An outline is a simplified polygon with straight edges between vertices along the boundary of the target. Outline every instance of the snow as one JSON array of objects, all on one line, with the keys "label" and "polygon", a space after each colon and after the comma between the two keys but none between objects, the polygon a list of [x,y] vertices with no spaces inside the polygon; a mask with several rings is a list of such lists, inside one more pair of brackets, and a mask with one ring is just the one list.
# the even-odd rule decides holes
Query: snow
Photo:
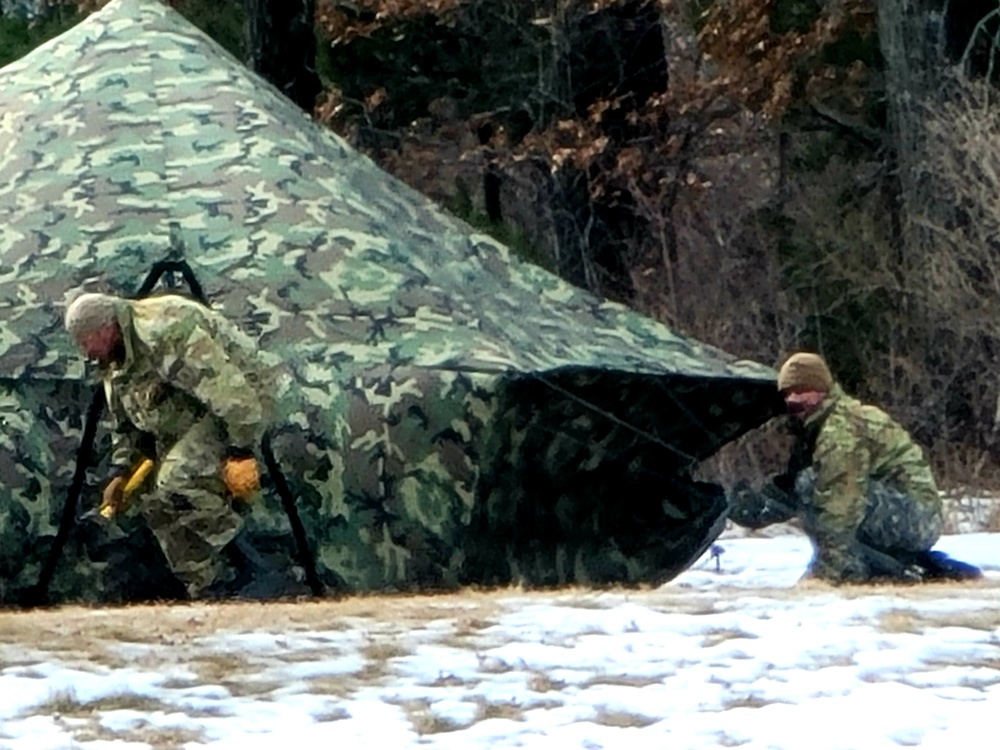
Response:
[{"label": "snow", "polygon": [[[500,591],[491,597],[489,618],[457,617],[455,599],[435,610],[435,599],[423,598],[421,623],[376,615],[331,615],[320,628],[284,632],[258,624],[253,630],[227,630],[154,643],[127,642],[94,633],[88,647],[69,653],[0,636],[0,748],[7,750],[169,748],[261,749],[326,747],[459,748],[714,748],[842,750],[989,747],[1000,703],[1000,534],[969,534],[943,538],[937,548],[984,568],[984,581],[916,587],[831,587],[799,580],[811,555],[804,536],[725,539],[719,565],[709,554],[670,584],[647,590]],[[205,672],[212,660],[233,665],[234,674]]]}]

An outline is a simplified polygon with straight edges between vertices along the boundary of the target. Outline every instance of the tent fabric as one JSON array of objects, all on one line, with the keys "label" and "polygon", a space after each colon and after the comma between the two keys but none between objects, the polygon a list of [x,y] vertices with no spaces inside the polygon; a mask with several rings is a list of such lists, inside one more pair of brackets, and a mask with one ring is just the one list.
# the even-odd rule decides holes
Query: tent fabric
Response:
[{"label": "tent fabric", "polygon": [[[75,470],[93,375],[61,328],[62,310],[75,289],[133,295],[156,262],[185,261],[209,300],[254,338],[285,384],[272,446],[283,477],[265,477],[265,495],[249,512],[241,560],[256,571],[246,591],[296,592],[310,564],[329,591],[452,586],[483,581],[539,583],[662,580],[684,569],[718,531],[726,502],[689,478],[698,462],[777,412],[773,371],[673,332],[619,304],[602,300],[517,257],[389,175],[306,115],[177,13],[155,0],[117,0],[0,72],[0,546],[1,600],[13,601],[35,579],[56,534]],[[52,584],[55,598],[109,600],[161,594],[171,584],[135,513],[118,524],[76,523]],[[102,429],[88,464],[78,515],[97,503],[108,440]],[[275,490],[286,481],[307,534],[310,561],[296,551],[288,516]],[[167,273],[157,289],[187,291],[176,273]]]}]

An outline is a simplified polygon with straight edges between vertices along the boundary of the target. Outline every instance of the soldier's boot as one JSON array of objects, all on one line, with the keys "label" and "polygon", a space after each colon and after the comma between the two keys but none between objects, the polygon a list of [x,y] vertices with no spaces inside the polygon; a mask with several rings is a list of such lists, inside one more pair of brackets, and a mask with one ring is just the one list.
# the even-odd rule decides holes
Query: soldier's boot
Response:
[{"label": "soldier's boot", "polygon": [[916,563],[924,570],[924,580],[946,580],[959,581],[976,580],[983,576],[982,570],[975,565],[957,560],[938,550],[932,550],[918,555]]}]

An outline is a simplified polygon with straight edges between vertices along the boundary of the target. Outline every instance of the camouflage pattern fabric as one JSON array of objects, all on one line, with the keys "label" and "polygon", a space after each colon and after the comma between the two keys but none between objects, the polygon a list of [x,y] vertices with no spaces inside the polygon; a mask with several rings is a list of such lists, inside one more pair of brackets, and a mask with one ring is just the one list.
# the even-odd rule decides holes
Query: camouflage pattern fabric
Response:
[{"label": "camouflage pattern fabric", "polygon": [[234,540],[242,525],[241,518],[227,499],[219,471],[227,447],[221,438],[216,420],[207,416],[189,427],[162,455],[158,463],[155,489],[139,499],[137,506],[163,551],[170,569],[184,585],[190,597],[200,597],[214,588],[221,591],[226,583],[234,577],[223,554],[224,548]]},{"label": "camouflage pattern fabric", "polygon": [[26,19],[32,19],[43,15],[50,5],[46,0],[0,0],[0,17]]},{"label": "camouflage pattern fabric", "polygon": [[[0,531],[3,602],[17,602],[36,580],[70,494],[92,379],[60,323],[66,293],[75,288],[133,296],[155,263],[187,263],[214,308],[251,337],[268,363],[284,367],[271,438],[276,470],[264,473],[262,497],[250,505],[234,543],[257,560],[253,596],[288,593],[274,571],[292,570],[299,578],[309,563],[328,592],[454,587],[465,583],[664,580],[690,564],[718,530],[725,499],[689,479],[699,461],[780,411],[772,370],[682,336],[621,306],[595,297],[530,264],[391,177],[320,126],[173,11],[154,0],[115,0],[74,28],[0,71],[0,468],[0,518],[12,525]],[[72,529],[50,588],[51,599],[116,600],[169,594],[172,578],[157,544],[138,546],[140,520],[135,529],[103,528],[86,520]],[[109,437],[99,430],[79,500],[81,515],[96,505],[111,460]],[[303,526],[312,563],[298,552],[287,496]],[[189,293],[178,272],[169,271],[156,289]]]},{"label": "camouflage pattern fabric", "polygon": [[[275,393],[264,396],[263,371],[252,342],[223,317],[195,301],[178,295],[163,295],[136,301],[119,300],[116,308],[124,346],[124,362],[102,373],[108,409],[113,421],[111,464],[117,472],[126,473],[143,457],[156,458],[155,490],[141,498],[137,505],[161,547],[173,572],[185,585],[191,597],[202,595],[227,572],[222,552],[241,528],[241,517],[230,507],[219,471],[228,449],[237,448],[252,454],[272,416],[267,407]],[[150,446],[140,445],[146,435],[152,438]]]},{"label": "camouflage pattern fabric", "polygon": [[[881,410],[850,397],[836,384],[819,409],[804,420],[794,452],[796,466],[755,493],[745,484],[734,489],[729,516],[735,523],[754,528],[799,517],[813,542],[815,554],[809,570],[813,576],[834,581],[864,581],[876,575],[888,575],[897,567],[882,557],[905,559],[915,553],[929,550],[937,541],[943,528],[942,501],[924,453],[902,426]],[[810,466],[802,467],[801,453],[809,453]]]}]

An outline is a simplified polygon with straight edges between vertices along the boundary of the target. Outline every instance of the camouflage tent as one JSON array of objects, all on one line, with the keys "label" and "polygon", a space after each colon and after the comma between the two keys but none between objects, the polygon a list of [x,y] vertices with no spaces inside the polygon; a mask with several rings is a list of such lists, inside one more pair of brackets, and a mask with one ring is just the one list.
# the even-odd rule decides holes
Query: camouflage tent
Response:
[{"label": "camouflage tent", "polygon": [[28,19],[35,18],[43,15],[47,7],[45,0],[0,0],[0,18],[8,17]]},{"label": "camouflage tent", "polygon": [[97,503],[108,450],[106,428],[91,429],[101,406],[80,356],[60,328],[66,294],[77,287],[135,295],[145,279],[190,293],[195,281],[212,304],[243,326],[291,379],[273,435],[265,491],[247,518],[247,548],[258,572],[244,594],[302,591],[302,580],[327,592],[520,583],[665,581],[688,565],[717,534],[726,509],[718,489],[690,479],[697,462],[776,412],[773,372],[682,337],[620,306],[597,299],[526,263],[386,174],[310,119],[177,14],[154,0],[117,0],[0,73],[0,601],[19,602],[44,574],[53,599],[118,600],[170,594],[171,580],[155,545],[135,513],[111,525],[80,517]]}]

